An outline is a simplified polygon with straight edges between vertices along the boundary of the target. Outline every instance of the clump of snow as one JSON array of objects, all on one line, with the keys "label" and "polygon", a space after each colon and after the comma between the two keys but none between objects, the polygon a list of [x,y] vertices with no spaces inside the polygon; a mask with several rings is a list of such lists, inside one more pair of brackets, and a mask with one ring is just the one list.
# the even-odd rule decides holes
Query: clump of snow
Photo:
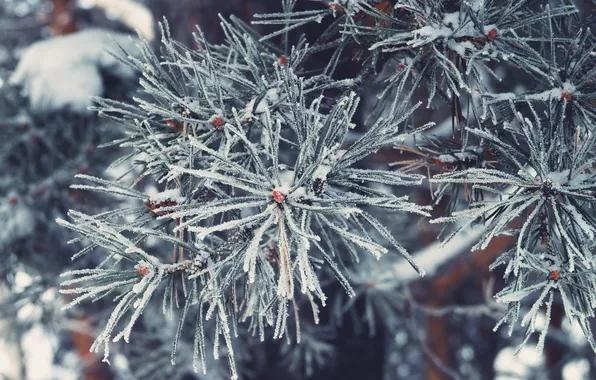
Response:
[{"label": "clump of snow", "polygon": [[483,153],[483,148],[478,146],[468,146],[465,151],[459,152],[455,152],[447,154],[441,154],[437,159],[443,163],[472,162],[478,160],[479,156]]},{"label": "clump of snow", "polygon": [[547,101],[550,99],[558,99],[562,98],[564,94],[573,95],[576,91],[576,86],[568,82],[564,82],[561,88],[555,88],[548,90],[535,94],[526,95],[525,97],[526,99],[535,100]]},{"label": "clump of snow", "polygon": [[271,88],[273,89],[269,89],[266,94],[266,99],[271,102],[275,102],[278,101],[279,96],[277,88]]},{"label": "clump of snow", "polygon": [[409,42],[410,45],[417,47],[441,38],[454,38],[458,37],[471,36],[473,31],[473,23],[470,27],[470,22],[467,23],[460,29],[460,12],[454,12],[445,14],[441,23],[430,24],[411,32],[414,37],[417,38]]},{"label": "clump of snow", "polygon": [[[445,13],[441,22],[429,22],[429,24],[422,27],[411,32],[414,38],[407,44],[415,47],[419,47],[428,43],[441,39],[446,40],[447,47],[460,55],[465,55],[467,51],[477,50],[477,48],[472,42],[466,39],[479,38],[484,38],[484,36],[476,27],[472,20],[459,12]],[[472,9],[481,9],[483,6],[483,0],[477,0],[469,2]],[[482,29],[484,34],[489,34],[493,29],[496,30],[496,25],[487,25]]]},{"label": "clump of snow", "polygon": [[8,245],[17,240],[32,235],[35,227],[34,216],[30,209],[19,201],[18,203],[14,204],[5,200],[2,200],[0,206],[0,247]]},{"label": "clump of snow", "polygon": [[332,167],[328,165],[319,165],[318,167],[313,174],[313,179],[319,179],[324,180],[327,178],[327,174],[331,171]]},{"label": "clump of snow", "polygon": [[576,92],[576,86],[573,84],[567,81],[563,83],[563,88],[561,89],[565,92],[572,94]]},{"label": "clump of snow", "polygon": [[289,191],[290,190],[288,186],[279,186],[274,188],[273,188],[272,192],[275,193],[285,196],[288,195]]},{"label": "clump of snow", "polygon": [[302,199],[307,198],[307,192],[306,188],[301,186],[296,189],[290,194],[290,198],[298,200],[298,199]]},{"label": "clump of snow", "polygon": [[125,34],[111,32],[99,29],[90,29],[64,36],[55,37],[32,44],[25,52],[21,58],[14,73],[10,79],[11,83],[22,86],[29,99],[32,110],[39,112],[46,112],[64,109],[70,109],[76,112],[85,113],[89,112],[88,107],[92,105],[92,97],[102,95],[104,90],[100,70],[105,70],[119,77],[131,77],[135,74],[133,70],[110,54],[122,55],[115,42],[120,45],[128,52],[134,52],[138,51],[135,46],[136,40]]},{"label": "clump of snow", "polygon": [[280,171],[279,175],[280,181],[281,186],[287,189],[291,188],[294,180],[295,171],[287,169],[285,170]]},{"label": "clump of snow", "polygon": [[475,49],[475,47],[472,42],[468,41],[458,42],[453,41],[455,40],[450,40],[448,44],[448,47],[459,55],[461,56],[465,55],[467,50],[471,51]]},{"label": "clump of snow", "polygon": [[271,103],[277,102],[279,98],[279,91],[276,87],[271,89],[267,90],[266,94],[259,102],[255,108],[255,103],[258,97],[253,98],[247,105],[244,112],[244,119],[249,119],[256,115],[260,115],[264,113],[270,107]]},{"label": "clump of snow", "polygon": [[487,95],[491,97],[491,102],[495,102],[515,100],[528,100],[545,101],[560,99],[564,97],[564,94],[572,95],[578,93],[575,85],[569,82],[565,82],[561,87],[554,88],[536,93],[524,94],[519,95],[513,92],[488,94]]},{"label": "clump of snow", "polygon": [[465,2],[470,9],[471,10],[475,12],[479,12],[484,6],[484,0],[466,0]]},{"label": "clump of snow", "polygon": [[570,172],[568,169],[563,171],[557,172],[550,172],[547,177],[547,178],[551,183],[553,188],[556,189],[560,189],[561,187],[569,182],[569,176]]},{"label": "clump of snow", "polygon": [[140,36],[149,41],[155,40],[155,33],[154,28],[155,24],[153,16],[151,12],[146,6],[141,3],[130,0],[79,0],[79,5],[87,8],[97,7],[105,10],[106,14],[112,18],[120,20],[121,22],[137,32]]},{"label": "clump of snow", "polygon": [[488,35],[492,30],[498,31],[497,25],[493,24],[488,24],[490,25],[485,25],[483,29],[484,33]]},{"label": "clump of snow", "polygon": [[448,28],[448,30],[456,30],[459,28],[460,24],[460,20],[461,16],[460,12],[453,12],[451,13],[445,13],[443,18],[443,22],[444,26]]},{"label": "clump of snow", "polygon": [[336,162],[345,154],[346,150],[339,149],[337,145],[329,149],[327,148],[324,149],[323,156],[324,158],[322,162],[313,173],[313,179],[326,180],[327,176],[332,169]]},{"label": "clump of snow", "polygon": [[421,28],[412,31],[412,35],[416,38],[408,43],[414,47],[418,47],[435,40],[441,37],[447,37],[452,34],[452,31],[448,28],[444,26],[435,27],[428,25]]},{"label": "clump of snow", "polygon": [[476,13],[480,12],[484,6],[484,0],[467,0],[465,1],[466,5],[470,8],[470,10]]},{"label": "clump of snow", "polygon": [[330,156],[333,160],[337,161],[343,157],[343,155],[348,151],[344,149],[336,149],[332,155]]},{"label": "clump of snow", "polygon": [[135,267],[138,273],[143,273],[143,276],[141,280],[133,286],[132,291],[137,294],[141,294],[151,280],[153,276],[151,275],[154,273],[155,269],[153,265],[145,261],[140,261]]},{"label": "clump of snow", "polygon": [[185,197],[180,195],[180,191],[177,187],[172,189],[169,189],[164,191],[151,194],[149,198],[149,201],[156,204],[162,203],[168,201],[174,201],[178,203],[183,203],[186,199]]},{"label": "clump of snow", "polygon": [[[254,112],[258,113],[256,114],[261,114],[265,112],[267,109],[269,105],[266,97],[264,97],[254,109]],[[254,99],[252,102],[253,106],[254,104]]]}]

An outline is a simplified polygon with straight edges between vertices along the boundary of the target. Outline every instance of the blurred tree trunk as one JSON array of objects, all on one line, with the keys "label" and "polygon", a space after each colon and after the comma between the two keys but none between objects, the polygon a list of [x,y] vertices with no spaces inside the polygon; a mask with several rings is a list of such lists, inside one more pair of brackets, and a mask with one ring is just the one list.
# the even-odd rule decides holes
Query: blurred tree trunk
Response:
[{"label": "blurred tree trunk", "polygon": [[[434,362],[438,360],[445,368],[454,369],[452,357],[452,349],[449,342],[449,324],[444,316],[427,316],[426,323],[426,342],[430,351],[427,355],[428,359],[426,377],[427,380],[441,380],[449,378],[445,372]],[[433,308],[439,308],[444,306],[445,301],[441,296],[436,296],[424,305]],[[435,357],[430,358],[431,355]]]},{"label": "blurred tree trunk", "polygon": [[[562,369],[563,369],[562,361],[566,353],[564,346],[553,344],[547,345],[545,347],[545,356],[546,366],[549,371],[549,380],[558,380],[563,379]],[[554,303],[551,311],[550,328],[553,329],[561,330],[562,322],[565,315],[562,304]]]},{"label": "blurred tree trunk", "polygon": [[[488,279],[489,275],[488,267],[501,253],[510,248],[514,241],[514,237],[508,236],[502,236],[494,239],[485,250],[476,251],[471,254],[461,255],[455,260],[447,264],[446,268],[442,268],[438,271],[439,275],[432,279],[425,292],[431,297],[425,302],[425,306],[432,308],[440,308],[454,304],[454,293],[462,291],[467,279],[474,278],[481,280]],[[455,332],[449,330],[449,322],[446,316],[439,317],[427,316],[427,343],[432,355],[437,359],[441,360],[444,366],[457,372],[453,365],[455,357],[455,349],[451,346],[449,336]],[[449,378],[446,373],[429,358],[426,376],[426,380],[440,380]],[[488,358],[484,357],[482,361],[493,363],[496,357]],[[492,374],[492,366],[488,368],[481,368]],[[493,350],[493,354],[496,356],[498,350]],[[484,376],[488,374],[483,372]]]},{"label": "blurred tree trunk", "polygon": [[[95,338],[88,333],[77,331],[72,331],[71,338],[75,349],[79,356],[81,364],[83,379],[86,380],[110,380],[114,378],[108,364],[100,361],[96,353],[89,352]],[[83,316],[79,318],[79,322],[83,325],[91,325],[87,318]]]},{"label": "blurred tree trunk", "polygon": [[74,8],[76,1],[72,0],[52,0],[53,5],[51,22],[50,27],[51,34],[55,36],[73,33],[77,30],[77,24],[74,12]]}]

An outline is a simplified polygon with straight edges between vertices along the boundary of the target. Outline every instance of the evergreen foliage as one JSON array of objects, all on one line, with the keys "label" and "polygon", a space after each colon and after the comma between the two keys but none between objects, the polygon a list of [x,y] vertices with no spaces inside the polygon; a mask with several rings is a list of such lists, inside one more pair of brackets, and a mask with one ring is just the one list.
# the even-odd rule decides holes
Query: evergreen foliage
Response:
[{"label": "evergreen foliage", "polygon": [[[493,271],[503,265],[505,286],[494,297],[508,307],[495,328],[508,322],[510,335],[519,323],[524,329],[521,347],[539,330],[538,349],[544,348],[553,301],[560,298],[568,319],[579,323],[593,350],[596,346],[589,323],[596,308],[596,279],[594,250],[596,185],[594,137],[596,90],[596,53],[593,33],[582,24],[571,0],[486,0],[320,1],[319,10],[296,10],[296,0],[282,0],[282,12],[256,15],[255,23],[270,28],[262,35],[235,17],[220,20],[226,41],[212,45],[198,29],[192,50],[171,38],[167,21],[162,22],[159,53],[147,42],[139,43],[139,53],[128,53],[128,65],[140,73],[143,93],[128,102],[97,98],[94,111],[118,125],[124,135],[104,146],[125,148],[125,153],[110,164],[111,169],[129,162],[131,170],[119,180],[104,179],[100,175],[78,174],[73,190],[123,199],[120,207],[98,212],[77,206],[57,222],[78,234],[72,242],[82,246],[73,258],[92,257],[101,264],[64,272],[61,292],[72,298],[66,308],[102,299],[114,306],[92,348],[109,360],[111,342],[135,340],[135,327],[143,314],[158,307],[167,318],[178,318],[170,363],[186,359],[191,346],[194,370],[206,373],[211,349],[216,360],[223,351],[234,379],[242,376],[244,365],[237,363],[235,337],[253,335],[261,341],[286,337],[301,345],[284,349],[284,359],[305,367],[306,376],[335,354],[323,337],[313,337],[323,307],[331,307],[339,321],[359,299],[364,299],[366,326],[374,333],[377,322],[398,325],[394,312],[409,300],[391,293],[404,280],[391,275],[391,268],[405,260],[421,277],[432,264],[418,263],[406,233],[396,231],[399,217],[411,224],[424,220],[444,225],[441,241],[445,245],[482,228],[472,250],[483,250],[498,236],[512,236],[515,243],[490,266]],[[327,20],[329,26],[316,41],[295,34],[296,30]],[[395,147],[405,155],[394,166],[374,158]],[[531,82],[530,88],[507,86],[500,78],[502,72]],[[450,119],[446,129],[427,117],[425,107]],[[426,205],[411,190],[429,186],[433,199]],[[358,95],[373,93],[375,85],[382,87],[372,104],[361,105]],[[343,65],[359,66],[356,73],[346,77]],[[544,307],[547,327],[537,326]],[[95,142],[94,137],[76,136],[71,140]],[[20,177],[36,175],[20,169]],[[150,185],[160,190],[151,194],[146,190]],[[346,292],[338,295],[336,283]]]}]

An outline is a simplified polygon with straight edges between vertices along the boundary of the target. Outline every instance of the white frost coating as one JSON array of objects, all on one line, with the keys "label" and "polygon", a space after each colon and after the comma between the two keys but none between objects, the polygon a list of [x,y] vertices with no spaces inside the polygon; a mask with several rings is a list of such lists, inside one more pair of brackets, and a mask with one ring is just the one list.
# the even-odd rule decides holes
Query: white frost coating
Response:
[{"label": "white frost coating", "polygon": [[[256,260],[258,252],[261,239],[266,230],[273,225],[276,221],[276,216],[273,212],[269,217],[255,232],[250,244],[245,253],[244,265],[243,266],[244,271],[249,273],[249,283],[254,283],[256,275]],[[273,209],[270,205],[267,209]]]},{"label": "white frost coating", "polygon": [[323,154],[324,158],[321,164],[317,168],[314,172],[312,178],[315,179],[326,180],[327,176],[332,169],[336,162],[345,154],[346,150],[338,149],[338,144],[330,149],[325,148]]},{"label": "white frost coating", "polygon": [[544,101],[549,101],[550,98],[554,100],[562,98],[564,93],[571,95],[577,94],[576,86],[568,82],[564,82],[561,88],[555,88],[548,90],[536,93],[530,94],[517,95],[513,93],[490,94],[491,98],[497,101],[515,100],[516,99]]},{"label": "white frost coating", "polygon": [[132,291],[137,294],[140,294],[146,286],[149,281],[150,277],[151,276],[144,276],[141,280],[141,281],[137,283],[133,286]]},{"label": "white frost coating", "polygon": [[359,11],[362,7],[362,4],[366,4],[366,0],[335,0],[330,4],[335,4],[341,6],[348,14],[352,15]]},{"label": "white frost coating", "polygon": [[280,193],[286,196],[288,195],[289,191],[290,188],[287,186],[280,186],[273,189],[274,194],[275,193]]},{"label": "white frost coating", "polygon": [[338,160],[342,158],[347,151],[348,150],[342,149],[337,149],[333,155],[332,157],[337,161]]},{"label": "white frost coating", "polygon": [[178,203],[183,203],[186,199],[185,197],[180,195],[180,191],[177,187],[173,189],[165,190],[166,191],[156,193],[151,195],[150,196],[149,200],[154,203],[159,203],[167,201],[174,201]]},{"label": "white frost coating", "polygon": [[90,29],[64,36],[56,37],[32,44],[25,52],[21,58],[14,73],[10,79],[11,83],[22,86],[29,99],[32,109],[37,112],[45,112],[64,109],[68,108],[76,112],[85,113],[89,112],[88,107],[92,105],[92,96],[102,96],[104,90],[100,70],[106,70],[119,77],[130,77],[134,76],[134,71],[112,56],[109,52],[123,56],[114,41],[121,45],[125,50],[132,53],[138,51],[135,46],[136,40],[127,35],[100,29]]},{"label": "white frost coating", "polygon": [[301,186],[294,190],[289,196],[289,197],[293,199],[297,199],[306,198],[307,196],[307,191],[305,187]]},{"label": "white frost coating", "polygon": [[465,2],[472,11],[477,12],[478,12],[483,8],[484,4],[484,0],[466,0]]},{"label": "white frost coating", "polygon": [[576,86],[573,84],[567,81],[563,83],[563,91],[570,93],[575,93],[576,91]]},{"label": "white frost coating", "polygon": [[470,41],[456,42],[454,40],[450,40],[448,43],[448,47],[452,50],[454,51],[461,56],[465,55],[466,51],[466,50],[471,51],[475,50],[475,46]]},{"label": "white frost coating", "polygon": [[563,170],[565,171],[557,172],[550,172],[547,177],[548,179],[551,183],[553,188],[556,189],[561,189],[563,185],[565,185],[569,183],[569,177],[570,171],[568,170]]},{"label": "white frost coating", "polygon": [[409,42],[408,44],[414,47],[418,47],[442,37],[445,38],[451,35],[452,31],[448,28],[444,26],[435,27],[428,25],[413,31],[412,30],[412,35],[417,38]]},{"label": "white frost coating", "polygon": [[278,101],[279,98],[278,89],[274,88],[270,89],[269,89],[266,94],[266,99],[271,102],[275,102]]},{"label": "white frost coating", "polygon": [[331,171],[331,166],[322,164],[318,166],[318,167],[313,174],[313,178],[315,179],[319,179],[324,180],[327,178],[327,174]]},{"label": "white frost coating", "polygon": [[492,30],[498,31],[497,25],[495,24],[488,24],[490,25],[485,25],[483,30],[485,34],[490,34],[488,33]]},{"label": "white frost coating", "polygon": [[571,215],[571,219],[583,230],[586,235],[590,240],[594,240],[595,235],[593,226],[585,220],[585,219],[579,212],[576,208],[570,205],[562,205]]},{"label": "white frost coating", "polygon": [[505,92],[501,93],[491,93],[486,95],[488,95],[492,98],[496,100],[502,101],[511,100],[515,100],[517,96],[515,93],[511,92]]},{"label": "white frost coating", "polygon": [[294,181],[294,176],[295,174],[293,170],[284,170],[279,173],[279,175],[281,188],[286,189],[286,190],[283,194],[287,194],[288,189],[290,189],[291,188]]},{"label": "white frost coating", "polygon": [[478,34],[474,27],[474,24],[469,20],[460,28],[460,12],[454,12],[452,13],[446,13],[443,18],[442,23],[438,25],[428,25],[411,32],[413,36],[418,38],[407,43],[415,47],[428,43],[440,38],[449,38],[472,37]]},{"label": "white frost coating", "polygon": [[[265,112],[268,108],[269,105],[266,97],[262,99],[257,106],[256,105],[255,111],[257,114],[261,114]],[[254,100],[253,101],[254,103]]]},{"label": "white frost coating", "polygon": [[148,283],[152,278],[155,270],[154,266],[146,261],[140,261],[135,267],[136,270],[147,270],[148,272],[142,277],[141,281],[135,284],[132,289],[133,293],[139,294],[143,291]]},{"label": "white frost coating", "polygon": [[[457,39],[467,38],[484,37],[469,17],[463,16],[458,12],[454,12],[445,14],[441,23],[427,25],[411,32],[414,38],[407,44],[414,47],[418,47],[439,39],[447,40],[447,47],[462,56],[468,51],[476,51],[477,47],[470,41],[465,40],[458,43]],[[475,0],[469,2],[473,9],[477,8],[481,9],[483,5],[483,0]],[[491,30],[496,29],[496,25],[486,25],[483,29],[484,34],[488,34]]]},{"label": "white frost coating", "polygon": [[255,104],[257,97],[253,98],[247,105],[244,111],[244,118],[249,119],[256,115],[260,115],[264,113],[270,107],[270,103],[274,103],[278,101],[279,97],[279,91],[275,88],[267,90],[266,94],[259,102],[255,108]]},{"label": "white frost coating", "polygon": [[[129,323],[119,334],[114,337],[113,341],[116,342],[123,338],[128,343],[131,332],[134,325],[136,321],[140,316],[145,307],[149,301],[153,293],[160,283],[163,276],[163,266],[159,264],[156,268],[156,272],[149,275],[145,276],[143,280],[151,278],[148,282],[148,284],[142,294],[141,301],[137,306],[136,309],[130,319]],[[153,258],[153,261],[157,261],[157,259]],[[114,315],[115,311],[111,314]]]},{"label": "white frost coating", "polygon": [[171,134],[167,133],[156,133],[149,136],[150,139],[157,141],[166,139],[171,138]]},{"label": "white frost coating", "polygon": [[456,163],[464,161],[470,161],[477,160],[479,156],[483,153],[483,148],[478,146],[468,146],[464,152],[458,152],[447,154],[441,154],[437,159],[443,163]]},{"label": "white frost coating", "polygon": [[542,92],[542,93],[527,96],[527,98],[534,100],[548,101],[550,99],[557,99],[562,97],[563,91],[561,88],[554,88],[554,89]]}]

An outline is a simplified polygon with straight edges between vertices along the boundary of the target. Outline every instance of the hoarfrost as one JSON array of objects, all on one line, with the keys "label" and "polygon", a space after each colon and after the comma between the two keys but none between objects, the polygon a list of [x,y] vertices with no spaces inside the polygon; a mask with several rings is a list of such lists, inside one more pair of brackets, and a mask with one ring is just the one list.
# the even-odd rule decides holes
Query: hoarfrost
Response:
[{"label": "hoarfrost", "polygon": [[102,95],[104,90],[102,79],[100,72],[104,70],[122,78],[131,77],[135,75],[133,70],[110,54],[122,55],[115,43],[122,46],[127,51],[136,52],[135,44],[137,40],[125,34],[109,32],[101,29],[90,29],[64,36],[56,37],[35,43],[28,48],[21,58],[14,73],[10,79],[11,83],[22,86],[29,99],[32,109],[37,112],[46,112],[64,109],[70,109],[76,112],[85,113],[89,112],[88,107],[92,105],[92,97]]}]

